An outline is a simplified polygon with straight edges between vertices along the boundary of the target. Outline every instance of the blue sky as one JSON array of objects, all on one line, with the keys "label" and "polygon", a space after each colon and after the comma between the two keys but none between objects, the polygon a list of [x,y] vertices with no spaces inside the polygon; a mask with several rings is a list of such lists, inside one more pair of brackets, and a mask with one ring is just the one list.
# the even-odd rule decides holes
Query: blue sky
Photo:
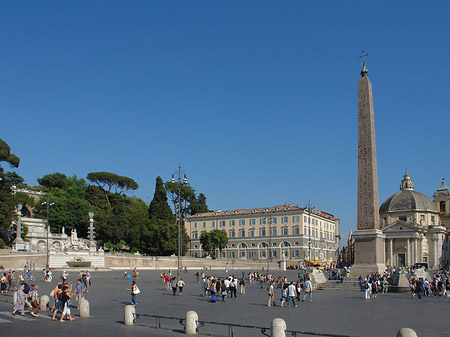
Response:
[{"label": "blue sky", "polygon": [[99,1],[59,1],[4,1],[0,6],[0,107],[2,124],[0,136],[22,160],[18,172],[32,186],[44,174],[59,172],[80,177],[94,171],[108,171],[133,178],[141,186],[134,194],[149,202],[153,196],[155,179],[158,175],[167,181],[180,164],[186,172],[190,183],[207,196],[210,209],[231,209],[269,206],[286,202],[303,206],[310,200],[317,208],[330,212],[341,219],[341,234],[356,228],[357,137],[357,85],[360,77],[362,49],[368,52],[367,65],[373,86],[377,145],[380,203],[398,190],[405,168],[409,170],[417,190],[431,196],[439,186],[442,177],[450,178],[449,134],[450,2],[401,1],[372,4],[359,1]]}]

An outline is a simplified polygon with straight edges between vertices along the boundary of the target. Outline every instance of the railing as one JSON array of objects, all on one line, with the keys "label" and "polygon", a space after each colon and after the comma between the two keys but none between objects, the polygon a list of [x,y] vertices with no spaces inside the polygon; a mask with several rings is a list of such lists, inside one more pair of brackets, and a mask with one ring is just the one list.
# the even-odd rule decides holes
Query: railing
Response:
[{"label": "railing", "polygon": [[[235,337],[235,329],[246,329],[259,330],[262,335],[270,337],[270,328],[250,325],[246,325],[231,323],[197,320],[197,332],[201,332],[199,330],[205,327],[205,325],[211,325],[222,326],[227,327],[228,331],[228,337]],[[148,317],[156,319],[156,323],[155,328],[160,330],[161,326],[161,319],[171,320],[175,320],[179,322],[184,328],[185,324],[185,319],[176,317],[155,315],[145,314],[136,314],[136,320],[142,317]],[[310,332],[302,331],[286,330],[287,336],[310,336],[333,337],[351,337],[353,336],[345,335],[329,334]]]}]

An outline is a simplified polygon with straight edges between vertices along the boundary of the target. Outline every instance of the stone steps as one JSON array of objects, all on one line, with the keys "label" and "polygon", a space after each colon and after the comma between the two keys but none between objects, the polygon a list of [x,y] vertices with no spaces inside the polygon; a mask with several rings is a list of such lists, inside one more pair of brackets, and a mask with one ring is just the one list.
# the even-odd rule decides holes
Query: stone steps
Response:
[{"label": "stone steps", "polygon": [[316,289],[319,290],[333,290],[354,291],[361,291],[361,289],[359,285],[354,285],[357,281],[357,279],[354,279],[350,278],[348,279],[344,279],[344,280],[343,284],[335,280],[327,280],[327,282],[320,284],[316,285]]}]

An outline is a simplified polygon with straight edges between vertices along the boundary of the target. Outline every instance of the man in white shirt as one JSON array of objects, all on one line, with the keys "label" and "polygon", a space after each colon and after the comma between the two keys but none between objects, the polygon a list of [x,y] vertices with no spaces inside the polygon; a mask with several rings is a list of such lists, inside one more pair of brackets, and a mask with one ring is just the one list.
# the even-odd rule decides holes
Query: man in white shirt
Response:
[{"label": "man in white shirt", "polygon": [[288,298],[287,305],[289,308],[289,304],[292,299],[293,305],[294,307],[298,307],[297,306],[295,302],[296,292],[296,288],[292,281],[291,281],[289,286],[288,287]]}]

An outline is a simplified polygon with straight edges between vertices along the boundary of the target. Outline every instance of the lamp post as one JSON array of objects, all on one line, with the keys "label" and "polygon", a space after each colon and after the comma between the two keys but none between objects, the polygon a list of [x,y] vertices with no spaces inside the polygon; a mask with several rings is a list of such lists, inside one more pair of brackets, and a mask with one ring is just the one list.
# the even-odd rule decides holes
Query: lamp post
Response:
[{"label": "lamp post", "polygon": [[49,197],[48,196],[46,201],[42,203],[42,205],[46,205],[47,214],[46,229],[46,269],[49,269],[49,207],[54,205],[54,202],[50,203]]},{"label": "lamp post", "polygon": [[[181,258],[182,252],[182,237],[181,226],[182,222],[181,201],[181,189],[182,185],[188,184],[187,178],[185,172],[181,170],[181,166],[179,166],[178,171],[174,172],[171,179],[172,183],[175,183],[175,175],[177,175],[178,190],[177,203],[176,217],[178,226],[177,252],[177,281],[179,278],[180,268],[182,268],[182,262]],[[183,178],[182,180],[182,176],[184,176]]]},{"label": "lamp post", "polygon": [[308,267],[311,267],[311,246],[312,242],[311,235],[312,230],[311,225],[311,213],[313,212],[314,208],[312,204],[311,204],[309,200],[308,203],[305,207],[305,209],[308,213],[309,234],[308,244],[309,250],[309,252],[308,257],[309,255]]},{"label": "lamp post", "polygon": [[267,273],[269,273],[269,268],[270,262],[272,259],[271,248],[272,244],[271,239],[272,235],[271,234],[271,225],[272,219],[270,215],[268,216],[266,216],[266,221],[269,232],[269,244],[268,248],[267,265]]},{"label": "lamp post", "polygon": [[90,227],[89,248],[90,252],[95,252],[96,250],[96,246],[94,242],[94,226],[93,228],[94,220],[94,212],[90,212],[88,213],[89,217]]}]

